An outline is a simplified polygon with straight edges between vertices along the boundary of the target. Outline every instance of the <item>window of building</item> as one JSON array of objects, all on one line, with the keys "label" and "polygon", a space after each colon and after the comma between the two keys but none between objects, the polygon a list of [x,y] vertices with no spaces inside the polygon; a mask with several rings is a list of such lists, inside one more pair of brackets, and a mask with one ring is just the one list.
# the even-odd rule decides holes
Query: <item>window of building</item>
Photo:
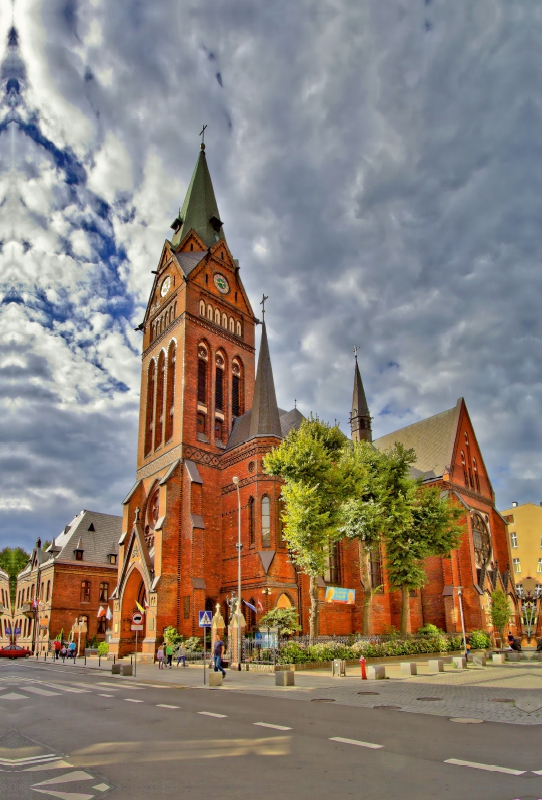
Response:
[{"label": "window of building", "polygon": [[255,546],[255,526],[254,503],[254,498],[251,496],[248,501],[247,507],[248,511],[248,526],[249,542],[249,546]]},{"label": "window of building", "polygon": [[480,568],[488,563],[491,551],[491,541],[489,532],[486,524],[479,514],[474,514],[472,518],[472,532],[474,549],[476,562],[476,566]]},{"label": "window of building", "polygon": [[271,545],[270,509],[270,501],[268,496],[263,496],[261,503],[261,511],[262,533],[262,547],[270,547]]},{"label": "window of building", "polygon": [[146,415],[145,451],[145,456],[150,453],[152,446],[154,422],[154,406],[155,384],[155,362],[153,358],[150,365],[147,382]]},{"label": "window of building", "polygon": [[109,598],[109,587],[108,582],[100,582],[99,595],[99,602],[107,602]]},{"label": "window of building", "polygon": [[167,385],[166,396],[166,426],[165,439],[167,443],[173,437],[174,415],[174,402],[175,398],[174,394],[175,384],[176,354],[176,346],[174,340],[169,345],[168,354]]},{"label": "window of building", "polygon": [[159,488],[156,488],[151,497],[148,504],[147,508],[146,519],[147,523],[153,531],[160,515],[160,492]]},{"label": "window of building", "polygon": [[464,433],[464,434],[466,446],[469,447],[469,440],[467,432]]},{"label": "window of building", "polygon": [[232,361],[232,415],[234,418],[242,415],[244,411],[243,405],[244,403],[243,390],[242,367],[241,363],[237,358]]},{"label": "window of building", "polygon": [[372,589],[376,591],[383,591],[383,576],[382,557],[380,549],[378,548],[370,554],[369,564],[371,585]]},{"label": "window of building", "polygon": [[224,358],[219,354],[217,354],[216,359],[215,384],[215,408],[220,411],[224,411]]},{"label": "window of building", "polygon": [[165,372],[165,354],[163,350],[159,354],[157,377],[156,406],[155,440],[154,445],[155,449],[161,446],[163,438],[164,416],[164,394]]},{"label": "window of building", "polygon": [[90,602],[90,593],[91,585],[90,581],[83,580],[81,583],[80,602]]},{"label": "window of building", "polygon": [[222,315],[222,327],[226,329],[227,329],[228,325],[228,319],[226,314],[224,312]]},{"label": "window of building", "polygon": [[113,565],[116,565],[117,563],[117,555],[115,554],[109,554],[109,563]]},{"label": "window of building", "polygon": [[465,485],[468,487],[469,485],[468,473],[467,471],[465,454],[462,450],[461,453],[461,459],[464,478]]},{"label": "window of building", "polygon": [[207,310],[207,314],[208,320],[212,322],[213,320],[213,310],[211,305],[208,305]]},{"label": "window of building", "polygon": [[475,458],[472,459],[474,476],[475,481],[476,489],[479,494],[480,491],[480,484],[477,467],[477,463]]},{"label": "window of building", "polygon": [[46,602],[48,602],[50,598],[50,588],[51,584],[50,579],[48,582],[47,580],[46,597]]},{"label": "window of building", "polygon": [[197,412],[197,433],[205,434],[206,430],[206,415],[201,412]]},{"label": "window of building", "polygon": [[207,374],[208,352],[206,347],[200,344],[198,347],[198,373],[197,396],[198,402],[207,405]]},{"label": "window of building", "polygon": [[521,566],[520,559],[518,558],[514,558],[513,561],[513,568],[515,573],[521,573]]},{"label": "window of building", "polygon": [[222,441],[223,435],[223,424],[222,420],[218,419],[215,419],[215,430],[214,435],[216,440]]},{"label": "window of building", "polygon": [[514,523],[514,516],[512,515],[506,515],[505,514],[504,519],[507,523]]},{"label": "window of building", "polygon": [[241,323],[238,321],[237,320],[236,327],[236,335],[240,337],[241,337],[242,333]]},{"label": "window of building", "polygon": [[537,573],[542,573],[542,558],[540,558],[538,559],[537,568]]},{"label": "window of building", "polygon": [[328,583],[336,585],[340,584],[339,555],[339,548],[338,543],[335,542],[329,546],[324,573],[324,580]]},{"label": "window of building", "polygon": [[516,532],[511,532],[510,534],[511,546],[512,548],[516,548],[518,547],[518,543],[517,534]]},{"label": "window of building", "polygon": [[235,322],[233,318],[234,317],[230,317],[229,322],[229,329],[231,333],[235,333]]},{"label": "window of building", "polygon": [[206,315],[206,309],[205,302],[202,300],[199,305],[200,312],[200,316],[205,317]]},{"label": "window of building", "polygon": [[75,555],[75,559],[79,561],[82,561],[83,559],[83,550],[79,549],[77,549],[74,551]]},{"label": "window of building", "polygon": [[221,321],[221,317],[220,312],[217,308],[215,311],[215,319],[214,317],[215,324],[220,325]]}]

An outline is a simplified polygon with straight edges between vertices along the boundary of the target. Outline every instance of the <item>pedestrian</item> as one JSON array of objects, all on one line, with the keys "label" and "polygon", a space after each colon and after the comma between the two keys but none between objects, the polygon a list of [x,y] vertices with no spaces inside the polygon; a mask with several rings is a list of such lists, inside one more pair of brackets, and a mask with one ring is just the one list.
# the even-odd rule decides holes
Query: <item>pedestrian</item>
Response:
[{"label": "pedestrian", "polygon": [[60,654],[62,658],[63,664],[66,658],[68,654],[68,651],[65,645],[66,644],[63,644],[60,651]]},{"label": "pedestrian", "polygon": [[171,644],[167,644],[166,647],[167,667],[168,665],[171,670],[172,666],[173,651],[173,647]]},{"label": "pedestrian", "polygon": [[509,631],[507,637],[508,643],[510,647],[513,644],[514,640],[514,636],[511,631]]},{"label": "pedestrian", "polygon": [[187,652],[185,647],[183,643],[181,643],[177,653],[178,658],[177,663],[177,669],[179,666],[179,664],[182,660],[183,664],[183,667],[186,667],[186,658]]},{"label": "pedestrian", "polygon": [[225,671],[222,666],[222,657],[224,653],[225,649],[225,643],[220,639],[215,642],[213,651],[214,661],[214,671],[216,672],[221,671],[223,678],[227,677]]},{"label": "pedestrian", "polygon": [[68,653],[69,657],[74,659],[74,663],[75,662],[76,654],[76,645],[75,641],[72,640],[69,645],[68,648]]},{"label": "pedestrian", "polygon": [[59,660],[59,655],[62,648],[62,643],[57,639],[56,639],[53,644],[55,656],[55,660]]},{"label": "pedestrian", "polygon": [[157,652],[157,660],[159,669],[163,669],[164,653],[163,645],[160,645]]}]

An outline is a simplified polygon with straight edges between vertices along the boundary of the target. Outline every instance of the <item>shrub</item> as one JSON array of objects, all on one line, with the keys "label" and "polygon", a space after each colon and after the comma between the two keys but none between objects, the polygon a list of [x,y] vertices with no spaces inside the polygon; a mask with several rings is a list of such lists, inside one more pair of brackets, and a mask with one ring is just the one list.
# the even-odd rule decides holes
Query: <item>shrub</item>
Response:
[{"label": "shrub", "polygon": [[109,645],[107,642],[103,641],[98,644],[98,653],[100,656],[104,656],[108,654],[109,649]]},{"label": "shrub", "polygon": [[177,633],[177,629],[172,626],[168,626],[164,631],[164,640],[165,644],[170,646],[175,647],[180,644],[183,640],[183,636]]},{"label": "shrub", "polygon": [[284,647],[281,648],[279,656],[279,663],[285,664],[292,663],[303,663],[310,660],[307,651],[296,642],[287,642]]},{"label": "shrub", "polygon": [[434,636],[444,632],[435,625],[431,623],[429,623],[424,626],[418,629],[418,634]]},{"label": "shrub", "polygon": [[486,631],[482,630],[475,630],[470,633],[470,642],[472,649],[485,649],[490,647],[491,643],[490,638]]},{"label": "shrub", "polygon": [[289,635],[301,630],[298,620],[298,615],[295,607],[283,608],[279,608],[275,607],[264,615],[260,620],[259,627],[265,629],[265,627],[278,627],[280,635]]},{"label": "shrub", "polygon": [[[203,644],[199,637],[189,637],[184,643],[185,647],[188,652],[195,652],[203,650]],[[182,637],[180,637],[179,644],[181,640],[182,642]]]},{"label": "shrub", "polygon": [[382,635],[387,636],[393,639],[397,639],[401,636],[399,629],[392,625],[385,625],[382,631]]}]

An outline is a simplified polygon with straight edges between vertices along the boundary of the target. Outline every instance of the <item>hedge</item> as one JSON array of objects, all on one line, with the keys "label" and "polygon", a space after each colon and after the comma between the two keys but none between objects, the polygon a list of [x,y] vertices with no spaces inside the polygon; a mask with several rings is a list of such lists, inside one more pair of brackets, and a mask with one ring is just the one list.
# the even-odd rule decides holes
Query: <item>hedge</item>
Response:
[{"label": "hedge", "polygon": [[333,642],[304,646],[294,641],[288,642],[281,649],[278,660],[280,664],[313,663],[329,662],[335,659],[356,660],[362,655],[369,657],[378,657],[412,655],[427,653],[434,653],[460,650],[462,646],[462,639],[460,635],[454,636],[436,635],[405,640],[397,639],[383,642],[359,641],[349,645]]}]

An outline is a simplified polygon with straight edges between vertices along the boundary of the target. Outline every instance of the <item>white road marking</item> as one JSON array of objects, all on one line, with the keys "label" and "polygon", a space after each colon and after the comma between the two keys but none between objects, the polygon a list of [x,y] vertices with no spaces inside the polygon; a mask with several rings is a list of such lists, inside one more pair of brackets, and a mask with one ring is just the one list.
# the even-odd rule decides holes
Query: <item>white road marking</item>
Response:
[{"label": "white road marking", "polygon": [[70,773],[53,778],[42,781],[38,783],[34,784],[34,786],[44,786],[52,784],[64,783],[68,782],[77,781],[90,780],[94,777],[83,771],[76,771],[71,773]]},{"label": "white road marking", "polygon": [[500,767],[496,765],[490,765],[474,762],[456,759],[448,759],[443,762],[446,763],[462,766],[493,772],[497,772],[519,776],[520,775],[525,774],[525,771],[521,771],[508,768]]},{"label": "white road marking", "polygon": [[159,707],[171,709],[177,709],[181,707],[175,705],[161,704],[157,704],[157,707]]},{"label": "white road marking", "polygon": [[43,681],[45,682],[40,682],[45,686],[46,686],[63,691],[67,692],[76,693],[89,693],[88,689],[82,689],[64,685],[59,685],[47,682]]},{"label": "white road marking", "polygon": [[91,800],[95,796],[91,794],[61,792],[53,791],[49,789],[32,788],[32,790],[38,792],[46,794],[50,796],[58,798],[61,800]]},{"label": "white road marking", "polygon": [[223,718],[227,717],[227,715],[210,712],[204,711],[200,711],[202,712],[197,712],[198,714],[203,715],[219,718]]},{"label": "white road marking", "polygon": [[269,728],[280,730],[292,730],[292,728],[290,727],[273,724],[262,722],[253,723],[254,725]]},{"label": "white road marking", "polygon": [[36,766],[30,767],[23,771],[41,771],[57,769],[61,769],[72,768],[73,765],[61,759],[56,761],[50,762]]},{"label": "white road marking", "polygon": [[340,737],[330,737],[330,741],[335,741],[341,743],[345,743],[359,746],[374,749],[379,749],[383,747],[382,745],[378,744],[370,743],[352,739]]},{"label": "white road marking", "polygon": [[20,765],[40,763],[42,762],[58,760],[59,757],[56,755],[45,755],[43,756],[37,756],[25,757],[17,759],[12,759],[0,758],[0,764],[13,766],[14,765]]},{"label": "white road marking", "polygon": [[59,696],[58,692],[42,689],[38,687],[26,685],[24,690],[31,693],[44,696]]},{"label": "white road marking", "polygon": [[103,783],[91,787],[94,789],[100,791],[105,791],[110,788],[107,784]]},{"label": "white road marking", "polygon": [[98,696],[99,696],[110,698],[115,696],[111,694],[99,693],[98,692]]},{"label": "white road marking", "polygon": [[532,771],[534,775],[535,774],[541,776],[542,774],[542,770],[538,770],[540,771]]},{"label": "white road marking", "polygon": [[0,695],[0,700],[12,700],[29,699],[26,695],[22,695],[15,692],[9,692],[9,693],[2,695]]},{"label": "white road marking", "polygon": [[143,703],[144,701],[142,700],[130,698],[125,698],[123,699],[127,702],[138,703]]}]

